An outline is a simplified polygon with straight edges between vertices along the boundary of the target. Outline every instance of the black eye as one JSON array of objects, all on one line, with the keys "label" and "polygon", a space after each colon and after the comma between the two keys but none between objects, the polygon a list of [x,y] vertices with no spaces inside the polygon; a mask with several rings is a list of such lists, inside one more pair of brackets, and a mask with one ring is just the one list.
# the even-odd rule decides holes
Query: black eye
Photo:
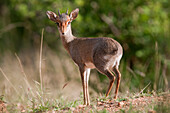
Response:
[{"label": "black eye", "polygon": [[67,28],[69,26],[71,22],[69,21],[67,25]]},{"label": "black eye", "polygon": [[60,23],[56,22],[57,26],[59,26],[59,24]]}]

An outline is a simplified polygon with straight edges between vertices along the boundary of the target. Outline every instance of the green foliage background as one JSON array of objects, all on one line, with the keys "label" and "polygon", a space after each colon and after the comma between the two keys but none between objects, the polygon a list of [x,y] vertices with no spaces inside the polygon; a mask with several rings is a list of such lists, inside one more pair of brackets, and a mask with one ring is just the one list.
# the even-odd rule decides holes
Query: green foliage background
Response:
[{"label": "green foliage background", "polygon": [[[59,37],[59,34],[57,30],[56,25],[47,18],[46,13],[47,9],[48,10],[56,12],[59,8],[61,12],[65,12],[68,8],[70,13],[74,9],[78,7],[80,10],[78,17],[72,24],[73,34],[79,37],[101,37],[99,36],[111,37],[119,41],[122,45],[124,49],[124,54],[121,63],[120,68],[122,75],[122,79],[133,91],[133,88],[139,89],[144,87],[151,81],[151,89],[156,89],[167,90],[169,87],[166,81],[169,81],[170,67],[170,4],[169,0],[1,0],[0,3],[0,56],[1,59],[6,52],[19,53],[27,48],[33,49],[40,46],[40,42],[41,31],[43,27],[45,29],[44,36],[45,37],[44,41],[45,45],[48,45],[53,51],[58,52],[62,52],[58,49],[59,43],[57,37]],[[107,77],[99,76],[101,81]],[[114,27],[116,28],[116,33],[115,31]]]}]

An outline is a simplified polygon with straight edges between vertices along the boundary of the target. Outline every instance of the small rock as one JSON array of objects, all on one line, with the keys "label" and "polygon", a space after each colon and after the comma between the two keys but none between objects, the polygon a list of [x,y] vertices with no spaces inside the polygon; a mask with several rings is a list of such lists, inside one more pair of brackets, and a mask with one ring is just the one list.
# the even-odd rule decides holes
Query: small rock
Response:
[{"label": "small rock", "polygon": [[156,113],[156,111],[154,110],[149,110],[148,113]]},{"label": "small rock", "polygon": [[106,104],[105,106],[104,104],[104,108],[108,108],[110,106]]},{"label": "small rock", "polygon": [[76,109],[73,107],[71,107],[70,110],[73,111]]},{"label": "small rock", "polygon": [[98,103],[97,101],[97,105],[101,106],[102,104],[103,106],[103,103],[99,101]]},{"label": "small rock", "polygon": [[80,109],[86,107],[86,105],[79,105],[78,108]]},{"label": "small rock", "polygon": [[118,107],[122,107],[124,104],[124,102],[118,102]]}]

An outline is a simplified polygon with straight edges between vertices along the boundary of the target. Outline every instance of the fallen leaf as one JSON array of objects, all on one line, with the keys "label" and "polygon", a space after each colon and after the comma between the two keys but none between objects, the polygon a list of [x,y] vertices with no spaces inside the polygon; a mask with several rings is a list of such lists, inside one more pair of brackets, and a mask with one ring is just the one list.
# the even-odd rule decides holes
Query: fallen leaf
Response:
[{"label": "fallen leaf", "polygon": [[62,89],[63,89],[69,84],[67,83],[64,84]]}]

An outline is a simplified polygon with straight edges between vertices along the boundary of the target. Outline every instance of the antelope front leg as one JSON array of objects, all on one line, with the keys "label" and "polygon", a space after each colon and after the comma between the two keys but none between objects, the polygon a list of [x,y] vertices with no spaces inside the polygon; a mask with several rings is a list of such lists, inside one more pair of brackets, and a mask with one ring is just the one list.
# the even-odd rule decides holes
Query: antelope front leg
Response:
[{"label": "antelope front leg", "polygon": [[86,78],[86,72],[84,68],[85,67],[80,67],[79,65],[79,68],[81,76],[82,83],[83,91],[84,101],[84,105],[87,105],[87,90],[86,81],[85,76]]},{"label": "antelope front leg", "polygon": [[85,84],[86,88],[85,87],[86,91],[87,101],[87,105],[90,105],[89,93],[88,88],[88,84],[90,73],[90,69],[86,69],[86,72],[84,73],[86,73],[84,77]]}]

